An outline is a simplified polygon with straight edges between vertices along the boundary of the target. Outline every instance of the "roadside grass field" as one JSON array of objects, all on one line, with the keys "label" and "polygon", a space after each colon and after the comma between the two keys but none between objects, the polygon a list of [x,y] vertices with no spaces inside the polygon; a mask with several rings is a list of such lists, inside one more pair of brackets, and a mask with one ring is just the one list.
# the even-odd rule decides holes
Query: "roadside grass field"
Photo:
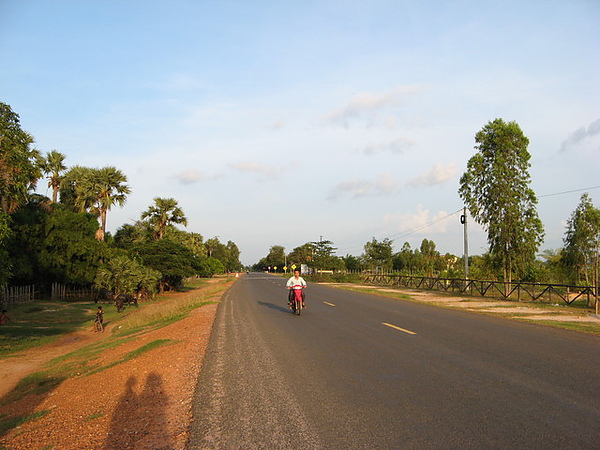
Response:
[{"label": "roadside grass field", "polygon": [[[105,330],[102,339],[49,361],[41,370],[24,377],[14,389],[0,400],[0,404],[10,404],[30,394],[40,394],[51,390],[67,378],[86,376],[135,358],[155,348],[175,343],[167,339],[161,339],[149,342],[130,352],[117,361],[102,365],[97,362],[102,353],[131,341],[143,333],[161,328],[186,317],[194,309],[216,301],[227,288],[232,279],[223,277],[209,280],[192,280],[183,290],[188,294],[182,295],[182,291],[158,295],[156,299],[141,303],[139,307],[129,306],[123,313],[117,313],[114,305],[101,305],[105,308],[104,324],[110,328]],[[0,329],[0,362],[4,359],[18,357],[19,353],[31,348],[47,344],[70,332],[87,329],[93,334],[93,320],[98,304],[91,302],[37,302],[11,309],[10,314],[12,322]],[[0,431],[3,427],[4,419],[0,416]]]},{"label": "roadside grass field", "polygon": [[[0,327],[0,359],[21,352],[30,348],[50,343],[58,339],[65,334],[82,329],[88,328],[92,330],[94,317],[97,306],[93,301],[85,302],[64,302],[36,301],[31,303],[12,307],[9,311],[10,321]],[[117,315],[116,310],[112,311],[109,305],[99,305],[105,307],[104,323],[111,322]]]},{"label": "roadside grass field", "polygon": [[[583,298],[577,300],[569,305],[556,303],[513,301],[500,300],[489,297],[462,297],[442,292],[435,292],[435,296],[445,299],[457,299],[453,302],[429,300],[425,301],[421,298],[402,292],[399,288],[397,292],[387,286],[375,286],[344,284],[333,284],[336,288],[345,289],[368,294],[420,303],[425,303],[443,308],[467,310],[473,312],[501,317],[512,320],[516,320],[548,326],[582,332],[596,335],[600,335],[600,321],[574,321],[563,320],[565,316],[585,316],[593,314],[594,308],[587,305],[587,300]],[[528,318],[537,311],[545,313],[544,318],[532,320]],[[523,308],[522,312],[510,311],[516,307]],[[461,307],[456,307],[457,303],[461,303]],[[473,307],[469,307],[469,303],[473,303]],[[484,303],[489,306],[480,306]],[[493,308],[493,312],[488,308]],[[506,312],[501,311],[506,308]]]}]

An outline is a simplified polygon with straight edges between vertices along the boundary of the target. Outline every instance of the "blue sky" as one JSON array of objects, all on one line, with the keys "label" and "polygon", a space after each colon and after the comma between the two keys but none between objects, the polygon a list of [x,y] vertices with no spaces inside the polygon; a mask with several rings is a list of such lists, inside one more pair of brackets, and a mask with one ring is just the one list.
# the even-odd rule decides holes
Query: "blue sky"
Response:
[{"label": "blue sky", "polygon": [[[187,230],[238,244],[244,264],[256,263],[274,245],[282,245],[288,250],[321,238],[333,241],[340,255],[360,255],[368,240],[392,238],[397,251],[407,240],[415,249],[425,237],[434,241],[439,251],[462,255],[463,243],[457,182],[474,152],[474,135],[490,120],[516,121],[530,141],[532,187],[539,197],[538,212],[545,226],[546,239],[540,250],[561,247],[566,223],[587,187],[596,207],[600,204],[600,4],[597,0],[549,1],[326,1],[134,1],[0,0],[0,101],[10,104],[43,153],[55,149],[67,155],[66,164],[99,167],[113,165],[125,173],[133,191],[124,207],[112,209],[107,219],[110,232],[139,218],[156,197],[175,197],[189,219]],[[484,232],[471,221],[469,225],[470,254],[482,254],[487,248]],[[46,193],[45,182],[39,182],[38,191]]]}]

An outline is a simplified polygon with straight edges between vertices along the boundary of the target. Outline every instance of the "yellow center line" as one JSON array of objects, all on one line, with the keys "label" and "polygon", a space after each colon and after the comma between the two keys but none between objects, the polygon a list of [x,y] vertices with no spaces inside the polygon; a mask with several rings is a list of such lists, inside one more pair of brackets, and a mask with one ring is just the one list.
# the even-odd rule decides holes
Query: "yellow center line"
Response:
[{"label": "yellow center line", "polygon": [[324,301],[323,303],[330,306],[334,307],[336,306],[335,304]]},{"label": "yellow center line", "polygon": [[417,333],[407,330],[391,324],[387,323],[381,323],[384,325],[400,331],[407,333],[407,334],[416,335]]}]

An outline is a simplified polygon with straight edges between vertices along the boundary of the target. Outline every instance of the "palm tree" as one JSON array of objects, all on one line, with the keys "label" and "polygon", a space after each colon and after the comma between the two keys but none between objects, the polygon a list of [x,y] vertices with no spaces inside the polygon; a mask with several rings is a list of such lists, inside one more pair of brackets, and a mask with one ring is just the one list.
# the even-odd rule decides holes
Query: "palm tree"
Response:
[{"label": "palm tree", "polygon": [[44,174],[47,175],[48,180],[48,187],[53,189],[52,203],[56,203],[58,199],[58,194],[62,178],[62,174],[67,168],[63,163],[66,157],[65,155],[55,150],[52,150],[47,154],[45,159],[42,160],[41,168]]},{"label": "palm tree", "polygon": [[155,204],[142,213],[141,220],[148,219],[148,222],[154,231],[155,239],[159,240],[163,238],[165,230],[170,224],[182,224],[187,227],[187,220],[181,208],[177,205],[177,201],[172,198],[162,198],[156,197],[154,200]]},{"label": "palm tree", "polygon": [[74,179],[75,202],[75,206],[81,211],[88,211],[98,217],[100,227],[96,235],[96,239],[104,241],[107,211],[111,209],[113,205],[117,204],[122,207],[126,200],[127,195],[131,193],[130,187],[126,185],[127,179],[123,173],[114,167],[109,166],[99,169],[78,167],[76,172],[78,179]]}]

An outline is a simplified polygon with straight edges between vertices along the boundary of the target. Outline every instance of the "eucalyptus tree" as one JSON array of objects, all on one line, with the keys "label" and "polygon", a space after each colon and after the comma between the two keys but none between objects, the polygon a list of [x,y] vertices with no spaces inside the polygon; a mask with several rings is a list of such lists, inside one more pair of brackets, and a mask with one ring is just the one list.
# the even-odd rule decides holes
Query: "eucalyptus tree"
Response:
[{"label": "eucalyptus tree", "polygon": [[543,226],[536,209],[537,198],[530,186],[530,154],[527,149],[529,141],[516,122],[504,122],[501,118],[487,123],[475,136],[477,153],[469,159],[466,172],[460,178],[459,194],[468,208],[471,215],[486,231],[491,256],[500,258],[504,279],[510,283],[514,273],[521,273],[526,265],[534,260],[536,252],[543,239]]},{"label": "eucalyptus tree", "polygon": [[181,224],[187,227],[187,219],[184,214],[182,209],[178,205],[176,200],[172,198],[164,198],[156,197],[154,200],[154,205],[150,206],[147,210],[142,213],[141,217],[142,221],[146,219],[154,231],[155,239],[159,240],[163,238],[166,228],[173,224]]},{"label": "eucalyptus tree", "polygon": [[224,261],[222,261],[224,265],[226,270],[230,272],[238,271],[242,269],[242,265],[239,259],[240,251],[237,245],[233,241],[229,240],[226,245],[227,254]]},{"label": "eucalyptus tree", "polygon": [[333,242],[329,240],[324,240],[320,239],[319,241],[311,242],[309,243],[313,250],[312,264],[315,269],[327,269],[329,270],[334,269],[343,269],[345,266],[342,260],[333,253],[338,249],[333,246]]},{"label": "eucalyptus tree", "polygon": [[304,264],[311,265],[314,257],[315,251],[315,247],[313,243],[309,242],[302,245],[293,249],[289,254],[287,258],[288,263],[297,265]]},{"label": "eucalyptus tree", "polygon": [[57,203],[58,199],[58,195],[62,179],[62,174],[66,171],[67,167],[64,163],[66,156],[55,150],[48,152],[46,156],[42,161],[41,168],[44,174],[47,175],[48,183],[48,187],[52,189],[52,203]]},{"label": "eucalyptus tree", "polygon": [[285,265],[286,261],[286,257],[285,248],[280,245],[274,245],[270,247],[268,255],[260,260],[257,266],[261,267],[271,268],[271,270],[275,270],[274,267],[279,268],[276,270],[282,269]]},{"label": "eucalyptus tree", "polygon": [[433,276],[434,269],[440,269],[440,263],[443,267],[443,261],[440,259],[440,255],[433,240],[423,239],[420,248],[420,252],[422,256],[423,269],[426,276]]},{"label": "eucalyptus tree", "polygon": [[34,142],[33,137],[27,132],[21,129],[19,115],[13,111],[9,105],[0,102],[0,210],[6,213],[12,213],[21,205],[27,202],[29,192],[33,190],[41,174],[40,168],[41,156],[39,152],[31,147]]},{"label": "eucalyptus tree", "polygon": [[[214,237],[207,240],[204,245],[209,258],[215,259],[221,262],[223,266],[223,270],[231,272],[240,270],[242,266],[239,260],[240,251],[235,243],[230,240],[225,244],[221,243],[217,237]],[[284,265],[282,263],[280,267]]]},{"label": "eucalyptus tree", "polygon": [[571,216],[567,223],[567,230],[564,239],[565,246],[562,255],[561,262],[569,271],[571,275],[571,281],[578,283],[583,279],[587,285],[598,285],[598,271],[600,244],[600,209],[594,207],[588,194],[586,193],[581,196],[580,202],[576,209]]},{"label": "eucalyptus tree", "polygon": [[369,242],[364,245],[364,259],[371,268],[376,268],[384,270],[391,270],[393,263],[393,256],[392,247],[393,241],[388,238],[383,239],[382,241],[378,241],[374,238]]}]

